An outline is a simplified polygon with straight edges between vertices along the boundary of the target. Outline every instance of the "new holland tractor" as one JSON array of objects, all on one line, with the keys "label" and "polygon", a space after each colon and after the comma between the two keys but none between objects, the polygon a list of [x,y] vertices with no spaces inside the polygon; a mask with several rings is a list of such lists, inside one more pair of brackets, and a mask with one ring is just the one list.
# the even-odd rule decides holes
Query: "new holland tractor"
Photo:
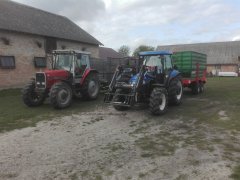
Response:
[{"label": "new holland tractor", "polygon": [[140,52],[139,57],[143,62],[143,63],[138,73],[135,68],[131,67],[118,66],[110,83],[108,92],[105,94],[104,103],[112,103],[115,109],[120,111],[125,110],[129,108],[138,104],[148,103],[150,113],[154,115],[160,115],[165,113],[169,104],[175,105],[179,105],[181,103],[183,92],[183,88],[181,80],[181,75],[179,71],[173,65],[171,57],[172,53],[165,51],[149,51],[147,52]]},{"label": "new holland tractor", "polygon": [[99,85],[98,72],[90,67],[89,58],[91,53],[73,50],[57,50],[53,52],[52,70],[46,70],[43,72],[37,72],[35,77],[23,88],[22,93],[22,97],[23,101],[27,106],[32,107],[40,106],[44,101],[46,97],[50,97],[50,102],[54,108],[60,109],[65,108],[71,105],[72,99],[73,96],[78,97],[82,97],[89,100],[96,99],[99,93],[100,86]]}]

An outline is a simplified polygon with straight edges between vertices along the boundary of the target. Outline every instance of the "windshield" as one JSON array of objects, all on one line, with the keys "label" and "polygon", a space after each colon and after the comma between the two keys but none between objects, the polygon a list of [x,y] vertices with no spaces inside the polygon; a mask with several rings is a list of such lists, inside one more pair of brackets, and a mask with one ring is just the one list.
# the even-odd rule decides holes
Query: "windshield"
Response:
[{"label": "windshield", "polygon": [[162,68],[164,65],[164,69],[168,69],[172,68],[172,64],[170,55],[156,55],[158,56],[154,55],[156,56],[145,56],[144,58],[144,62],[143,64],[147,66],[153,67],[157,66],[158,68]]},{"label": "windshield", "polygon": [[73,57],[73,55],[65,54],[57,54],[55,57],[55,62],[54,69],[63,70],[61,69],[69,71],[73,70],[72,69],[72,65],[74,55]]},{"label": "windshield", "polygon": [[161,58],[160,56],[145,56],[144,59],[144,65],[149,66],[158,66],[162,67],[162,63]]}]

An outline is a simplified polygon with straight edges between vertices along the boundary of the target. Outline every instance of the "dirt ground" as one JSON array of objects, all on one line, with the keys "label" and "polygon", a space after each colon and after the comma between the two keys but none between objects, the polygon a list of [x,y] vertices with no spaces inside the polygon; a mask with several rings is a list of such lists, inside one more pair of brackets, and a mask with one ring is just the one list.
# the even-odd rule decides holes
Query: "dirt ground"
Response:
[{"label": "dirt ground", "polygon": [[[238,152],[240,136],[236,131],[234,135],[226,130],[211,127],[205,124],[198,124],[196,118],[186,122],[181,116],[173,118],[165,115],[158,117],[148,115],[147,110],[132,110],[125,112],[119,112],[109,106],[98,107],[98,108],[91,112],[84,112],[47,121],[39,122],[36,127],[29,127],[0,134],[0,179],[98,179],[178,179],[200,179],[223,180],[228,179],[232,172],[232,168],[240,158]],[[225,111],[220,111],[219,116],[226,119]],[[227,150],[233,148],[238,149],[235,151],[229,151]],[[234,146],[228,146],[230,141]],[[189,97],[188,101],[192,101]]]}]

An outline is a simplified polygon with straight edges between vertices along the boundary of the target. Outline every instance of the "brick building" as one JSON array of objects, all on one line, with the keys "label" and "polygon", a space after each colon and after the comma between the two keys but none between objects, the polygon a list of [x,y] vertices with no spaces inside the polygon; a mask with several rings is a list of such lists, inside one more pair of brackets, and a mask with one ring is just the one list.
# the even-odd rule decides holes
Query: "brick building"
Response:
[{"label": "brick building", "polygon": [[240,57],[240,41],[230,41],[228,42],[221,42],[203,43],[189,44],[169,45],[158,46],[157,49],[160,50],[168,50],[173,52],[182,51],[194,51],[202,53],[207,54],[207,72],[212,74],[216,76],[218,72],[234,72],[239,73]]},{"label": "brick building", "polygon": [[101,43],[67,18],[18,3],[7,0],[1,0],[0,3],[0,88],[19,87],[26,83],[34,74],[37,71],[43,70],[46,66],[47,62],[47,58],[54,49],[74,49],[91,52],[92,57],[99,58],[99,46]]}]

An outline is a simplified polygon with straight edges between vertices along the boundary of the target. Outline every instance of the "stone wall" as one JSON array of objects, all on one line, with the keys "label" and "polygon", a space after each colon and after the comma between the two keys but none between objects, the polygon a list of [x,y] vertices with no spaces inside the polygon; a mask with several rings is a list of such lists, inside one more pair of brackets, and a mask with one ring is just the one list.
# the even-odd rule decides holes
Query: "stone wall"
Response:
[{"label": "stone wall", "polygon": [[70,49],[84,51],[91,52],[91,57],[95,58],[99,58],[99,47],[96,45],[91,45],[82,43],[72,42],[64,40],[58,40],[57,43],[57,49]]},{"label": "stone wall", "polygon": [[[14,56],[15,60],[16,68],[14,69],[0,69],[0,89],[6,88],[10,88],[21,87],[28,82],[31,77],[34,77],[35,73],[36,72],[45,70],[44,68],[40,69],[41,68],[35,68],[33,61],[34,57],[46,57],[45,48],[45,38],[40,36],[29,35],[20,33],[16,33],[10,32],[0,31],[0,56]],[[97,45],[92,45],[61,40],[57,40],[57,48],[61,50],[64,46],[67,49],[83,50],[88,51],[92,53],[92,57],[98,58],[99,54],[99,49]],[[10,43],[6,46],[2,39],[3,38],[8,39]],[[47,58],[50,59],[52,58]]]},{"label": "stone wall", "polygon": [[238,65],[236,64],[234,65],[233,63],[232,65],[230,64],[228,65],[224,64],[222,65],[207,65],[207,71],[210,75],[211,72],[213,75],[216,75],[217,72],[234,72],[238,73]]},{"label": "stone wall", "polygon": [[[33,36],[15,33],[4,32],[0,32],[0,55],[3,56],[14,56],[15,58],[15,62],[16,68],[14,69],[1,69],[0,67],[0,89],[4,88],[19,87],[20,87],[28,81],[32,77],[33,77],[36,71],[40,71],[42,69],[35,68],[34,65],[33,60],[35,56],[38,57],[45,57],[44,42],[44,38],[36,36]],[[10,41],[9,45],[5,45],[1,38],[6,38]],[[39,44],[43,45],[40,47],[37,45]]]}]

